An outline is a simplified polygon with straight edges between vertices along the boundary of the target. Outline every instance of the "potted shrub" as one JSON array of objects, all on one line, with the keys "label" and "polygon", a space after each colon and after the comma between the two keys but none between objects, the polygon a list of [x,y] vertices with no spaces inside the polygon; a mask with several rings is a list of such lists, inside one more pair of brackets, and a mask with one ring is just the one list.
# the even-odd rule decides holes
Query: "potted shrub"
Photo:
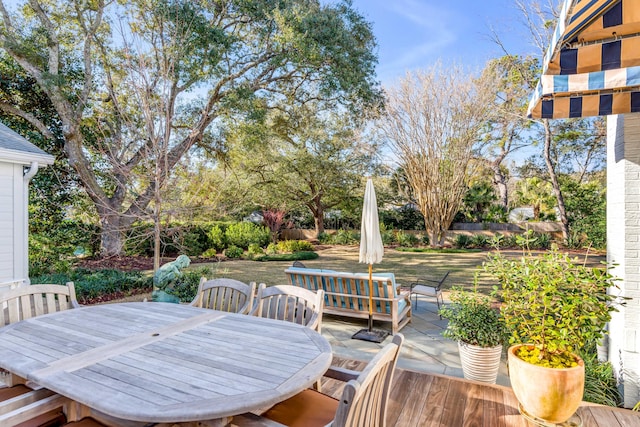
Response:
[{"label": "potted shrub", "polygon": [[555,247],[541,257],[525,254],[517,259],[507,259],[499,251],[491,255],[483,267],[500,281],[501,288],[493,288],[502,300],[501,313],[510,334],[509,342],[513,344],[508,351],[509,373],[512,387],[524,414],[536,419],[551,423],[563,423],[571,417],[582,401],[584,389],[584,362],[575,352],[601,339],[606,325],[615,309],[613,304],[615,296],[606,293],[615,283],[607,268],[593,268],[578,264],[566,254],[562,254]]},{"label": "potted shrub", "polygon": [[506,338],[506,329],[492,298],[477,292],[477,274],[473,291],[466,291],[458,286],[453,288],[450,296],[451,304],[440,310],[440,315],[448,320],[448,325],[443,334],[446,338],[457,340],[459,349],[464,378],[495,384],[498,372],[502,353],[502,345]]}]

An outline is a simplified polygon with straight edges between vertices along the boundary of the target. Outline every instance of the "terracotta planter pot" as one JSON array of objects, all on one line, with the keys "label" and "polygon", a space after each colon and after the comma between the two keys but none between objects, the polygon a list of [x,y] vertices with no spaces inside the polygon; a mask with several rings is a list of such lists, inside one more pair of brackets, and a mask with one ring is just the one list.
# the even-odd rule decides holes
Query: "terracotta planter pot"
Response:
[{"label": "terracotta planter pot", "polygon": [[502,349],[501,345],[494,347],[486,348],[458,341],[459,352],[464,376],[467,379],[493,384],[495,384],[500,364]]},{"label": "terracotta planter pot", "polygon": [[578,366],[571,368],[560,369],[543,367],[526,362],[516,356],[515,351],[522,345],[514,345],[508,349],[509,374],[513,391],[522,407],[529,415],[551,423],[562,423],[566,421],[576,412],[583,398],[585,376],[584,363],[582,359],[575,354]]}]

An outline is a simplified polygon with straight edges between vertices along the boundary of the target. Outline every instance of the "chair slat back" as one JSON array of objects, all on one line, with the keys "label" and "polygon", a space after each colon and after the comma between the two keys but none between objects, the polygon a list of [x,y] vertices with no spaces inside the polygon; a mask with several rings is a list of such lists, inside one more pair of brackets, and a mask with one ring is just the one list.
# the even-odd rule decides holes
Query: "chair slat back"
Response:
[{"label": "chair slat back", "polygon": [[356,427],[360,426],[379,427],[385,427],[386,413],[393,375],[397,361],[404,338],[402,334],[396,334],[391,343],[385,346],[371,361],[355,380],[351,380],[346,384],[333,422],[331,427]]},{"label": "chair slat back", "polygon": [[259,286],[256,300],[256,304],[251,314],[256,316],[287,321],[305,326],[320,331],[321,327],[324,291],[320,290],[314,292],[307,289],[289,285],[266,286],[264,283]]},{"label": "chair slat back", "polygon": [[2,316],[0,316],[0,326],[5,326],[23,320],[42,315],[78,307],[80,307],[76,299],[75,288],[73,282],[69,282],[65,285],[43,284],[23,286],[11,290],[0,292],[0,307],[2,307]]},{"label": "chair slat back", "polygon": [[240,281],[227,278],[223,278],[208,280],[203,277],[200,281],[199,288],[196,297],[191,304],[198,307],[230,312],[246,314],[252,309],[256,285],[254,281],[248,285]]}]

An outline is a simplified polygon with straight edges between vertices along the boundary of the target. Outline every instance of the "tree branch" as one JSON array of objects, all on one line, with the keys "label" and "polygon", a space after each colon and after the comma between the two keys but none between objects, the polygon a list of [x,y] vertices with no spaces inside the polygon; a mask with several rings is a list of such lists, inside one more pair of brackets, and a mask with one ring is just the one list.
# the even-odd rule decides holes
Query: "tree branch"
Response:
[{"label": "tree branch", "polygon": [[0,109],[5,112],[21,117],[27,121],[38,130],[41,134],[47,138],[54,139],[56,138],[54,134],[50,131],[46,125],[32,114],[24,111],[10,104],[4,103],[0,103]]}]

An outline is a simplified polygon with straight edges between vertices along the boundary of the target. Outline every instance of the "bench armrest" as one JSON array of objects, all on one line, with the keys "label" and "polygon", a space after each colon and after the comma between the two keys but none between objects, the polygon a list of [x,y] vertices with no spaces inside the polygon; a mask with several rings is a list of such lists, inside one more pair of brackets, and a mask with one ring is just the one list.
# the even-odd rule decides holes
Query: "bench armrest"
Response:
[{"label": "bench armrest", "polygon": [[324,376],[330,378],[345,382],[355,379],[359,376],[361,372],[340,367],[336,366],[332,366],[325,372]]}]

